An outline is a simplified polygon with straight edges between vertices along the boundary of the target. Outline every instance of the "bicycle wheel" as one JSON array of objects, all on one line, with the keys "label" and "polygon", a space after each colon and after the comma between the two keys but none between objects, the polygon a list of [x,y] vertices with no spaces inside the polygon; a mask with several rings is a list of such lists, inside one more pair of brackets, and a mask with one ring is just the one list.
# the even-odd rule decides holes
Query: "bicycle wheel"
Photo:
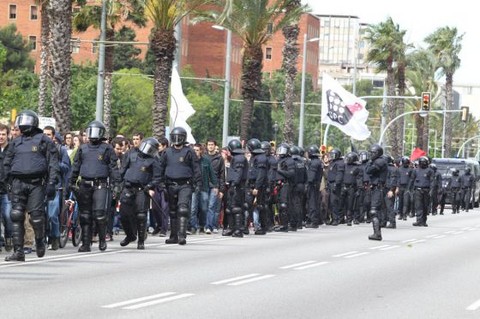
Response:
[{"label": "bicycle wheel", "polygon": [[63,209],[59,217],[60,225],[60,232],[59,245],[60,249],[65,247],[68,240],[68,217],[69,211],[67,206],[65,209]]},{"label": "bicycle wheel", "polygon": [[78,223],[75,228],[72,228],[72,242],[73,246],[77,247],[80,243],[81,242],[82,232],[81,227]]}]

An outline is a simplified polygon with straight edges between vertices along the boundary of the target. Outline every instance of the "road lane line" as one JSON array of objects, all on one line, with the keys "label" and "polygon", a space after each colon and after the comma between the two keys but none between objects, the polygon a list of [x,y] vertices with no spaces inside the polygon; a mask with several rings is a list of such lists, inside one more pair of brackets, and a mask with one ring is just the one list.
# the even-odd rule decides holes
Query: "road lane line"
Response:
[{"label": "road lane line", "polygon": [[392,246],[391,246],[379,249],[380,250],[384,251],[400,247],[399,245],[394,245]]},{"label": "road lane line", "polygon": [[418,240],[410,242],[410,244],[418,243],[425,242],[427,241],[423,239],[419,239],[421,240]]},{"label": "road lane line", "polygon": [[356,254],[347,256],[343,257],[345,258],[353,258],[365,255],[370,254],[370,252],[363,252],[361,253]]},{"label": "road lane line", "polygon": [[185,293],[179,295],[163,298],[164,299],[155,300],[139,304],[121,308],[123,309],[130,310],[134,310],[136,309],[154,305],[163,303],[183,298],[189,297],[194,295],[195,294]]},{"label": "road lane line", "polygon": [[382,246],[377,246],[369,248],[372,250],[379,249],[391,246],[389,245],[380,245]]},{"label": "road lane line", "polygon": [[463,231],[454,231],[456,232],[451,233],[455,235],[462,234],[465,232]]},{"label": "road lane line", "polygon": [[424,238],[436,238],[434,237],[438,236],[438,234],[434,234],[432,235],[424,236]]},{"label": "road lane line", "polygon": [[466,310],[473,311],[477,310],[480,306],[480,300],[478,300],[476,301],[467,307]]},{"label": "road lane line", "polygon": [[437,235],[436,237],[432,237],[432,238],[437,239],[448,237],[445,235]]},{"label": "road lane line", "polygon": [[219,281],[214,282],[210,283],[214,285],[218,285],[222,284],[236,281],[240,280],[257,276],[261,275],[257,273],[253,273],[253,274],[246,275],[232,278]]},{"label": "road lane line", "polygon": [[265,276],[256,277],[249,279],[244,280],[231,283],[230,283],[226,285],[235,286],[242,285],[248,283],[249,283],[261,280],[270,278],[276,276],[274,275],[263,275]]},{"label": "road lane line", "polygon": [[351,251],[349,252],[348,252],[336,255],[333,255],[333,257],[343,257],[349,255],[358,253],[358,251]]},{"label": "road lane line", "polygon": [[451,234],[455,232],[456,231],[450,230],[452,231],[446,231],[445,234]]},{"label": "road lane line", "polygon": [[408,239],[410,240],[405,240],[401,242],[403,243],[409,243],[415,241],[417,241],[417,239]]},{"label": "road lane line", "polygon": [[154,295],[137,298],[120,302],[108,305],[102,306],[102,308],[113,308],[120,307],[131,304],[148,300],[164,297],[169,296],[175,294],[175,292],[164,292],[166,293],[162,293]]},{"label": "road lane line", "polygon": [[315,262],[317,261],[307,261],[299,263],[283,266],[278,268],[283,269],[285,269],[294,268],[298,266],[302,266],[308,264],[310,264]]},{"label": "road lane line", "polygon": [[312,264],[299,267],[293,269],[298,270],[302,270],[310,268],[324,265],[329,263],[331,262],[324,261],[322,262],[320,262]]}]

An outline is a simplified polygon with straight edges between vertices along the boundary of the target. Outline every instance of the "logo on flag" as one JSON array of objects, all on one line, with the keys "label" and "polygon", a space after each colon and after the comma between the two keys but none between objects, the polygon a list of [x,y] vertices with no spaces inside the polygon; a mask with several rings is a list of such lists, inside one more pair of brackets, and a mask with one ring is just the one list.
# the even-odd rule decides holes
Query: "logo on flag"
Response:
[{"label": "logo on flag", "polygon": [[322,91],[322,123],[334,125],[339,128],[342,132],[356,140],[364,140],[368,138],[371,133],[365,123],[368,118],[368,112],[365,108],[366,102],[347,91],[336,81],[332,77],[325,73],[323,74]]}]

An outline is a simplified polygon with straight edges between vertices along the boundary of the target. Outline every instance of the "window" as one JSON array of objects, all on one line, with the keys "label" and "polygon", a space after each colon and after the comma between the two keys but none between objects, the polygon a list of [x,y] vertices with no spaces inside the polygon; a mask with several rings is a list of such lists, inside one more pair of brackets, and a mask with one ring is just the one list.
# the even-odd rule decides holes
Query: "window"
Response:
[{"label": "window", "polygon": [[95,42],[93,42],[92,45],[92,51],[90,51],[94,54],[96,54],[98,50],[98,44]]},{"label": "window", "polygon": [[271,60],[272,58],[272,48],[266,48],[266,52],[265,57],[266,60]]},{"label": "window", "polygon": [[9,19],[16,19],[17,17],[17,9],[16,5],[10,5],[9,8]]},{"label": "window", "polygon": [[268,34],[272,34],[273,32],[273,23],[268,23],[267,26],[267,32]]},{"label": "window", "polygon": [[38,18],[38,10],[37,6],[31,6],[30,9],[30,19],[33,20],[37,20]]},{"label": "window", "polygon": [[80,39],[78,38],[71,38],[71,52],[74,53],[79,53],[80,45]]},{"label": "window", "polygon": [[32,51],[36,51],[37,47],[37,37],[35,36],[29,36],[29,43]]}]

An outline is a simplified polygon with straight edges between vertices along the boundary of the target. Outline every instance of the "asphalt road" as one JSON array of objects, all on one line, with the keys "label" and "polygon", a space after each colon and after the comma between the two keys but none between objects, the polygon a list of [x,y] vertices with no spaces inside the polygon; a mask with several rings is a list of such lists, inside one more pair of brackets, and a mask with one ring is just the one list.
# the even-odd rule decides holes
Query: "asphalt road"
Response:
[{"label": "asphalt road", "polygon": [[[305,229],[289,233],[271,233],[264,236],[250,235],[242,239],[210,235],[191,235],[186,246],[164,244],[164,238],[149,236],[145,251],[136,250],[136,243],[125,247],[119,247],[120,237],[109,243],[108,251],[101,253],[95,245],[91,253],[78,253],[69,242],[66,248],[48,252],[41,260],[33,254],[27,255],[26,263],[12,263],[0,262],[0,318],[256,318],[480,318],[480,209],[457,215],[452,215],[448,209],[446,215],[429,217],[429,227],[412,227],[412,220],[397,222],[397,229],[384,229],[382,242],[368,241],[367,236],[373,231],[370,224],[355,226],[322,226],[318,229]],[[2,252],[0,256],[2,261],[6,253]]]}]

